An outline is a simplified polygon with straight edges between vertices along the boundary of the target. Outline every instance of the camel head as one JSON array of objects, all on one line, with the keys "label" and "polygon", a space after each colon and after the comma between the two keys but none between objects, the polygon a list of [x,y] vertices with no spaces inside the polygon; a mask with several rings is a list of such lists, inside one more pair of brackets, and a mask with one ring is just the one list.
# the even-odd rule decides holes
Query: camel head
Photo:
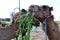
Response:
[{"label": "camel head", "polygon": [[52,10],[53,12],[53,7],[49,7],[48,5],[42,5],[42,12],[43,12],[45,17],[52,15],[51,12]]},{"label": "camel head", "polygon": [[18,21],[20,16],[22,12],[28,12],[24,9],[21,10],[21,11],[13,14],[13,20],[11,25],[14,25],[13,29],[16,30],[19,28],[19,22]]},{"label": "camel head", "polygon": [[52,10],[53,12],[53,7],[51,7],[47,5],[42,5],[44,6],[40,6],[42,7],[42,11],[45,18],[45,19],[49,20],[47,19],[52,19],[53,21],[54,18],[51,12]]},{"label": "camel head", "polygon": [[35,18],[39,20],[40,21],[42,21],[47,17],[51,15],[52,15],[51,12],[53,9],[53,7],[50,7],[46,5],[39,6],[37,5],[31,5],[28,10],[29,10],[29,13],[35,12]]}]

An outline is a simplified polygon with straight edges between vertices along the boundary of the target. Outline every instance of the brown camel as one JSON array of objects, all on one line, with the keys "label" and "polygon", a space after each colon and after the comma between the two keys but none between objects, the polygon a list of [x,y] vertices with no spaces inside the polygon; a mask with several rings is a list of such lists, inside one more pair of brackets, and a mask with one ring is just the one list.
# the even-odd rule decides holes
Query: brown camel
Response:
[{"label": "brown camel", "polygon": [[10,40],[12,38],[16,37],[16,31],[19,27],[19,23],[17,22],[13,23],[11,23],[13,24],[5,28],[0,28],[0,40]]},{"label": "brown camel", "polygon": [[[29,13],[35,12],[36,14],[34,17],[35,20],[43,22],[44,19],[46,19],[47,23],[47,33],[49,40],[60,40],[60,33],[58,29],[58,27],[54,21],[54,18],[51,13],[52,9],[53,8],[46,5],[43,6],[31,5],[29,11]],[[14,37],[16,37],[16,31],[19,27],[19,23],[15,21],[13,21],[11,25],[9,27],[5,28],[0,28],[0,40],[9,40]]]},{"label": "brown camel", "polygon": [[54,22],[54,18],[51,13],[52,9],[53,10],[52,6],[51,8],[48,6],[42,6],[43,9],[45,9],[43,7],[46,7],[45,11],[43,11],[44,13],[44,15],[47,21],[47,34],[49,38],[49,40],[60,40],[60,39],[59,36],[60,38],[60,33],[58,27],[58,25]]},{"label": "brown camel", "polygon": [[57,25],[54,21],[54,17],[52,16],[51,12],[53,9],[53,7],[50,7],[46,5],[40,6],[36,5],[32,5],[29,7],[29,11],[30,13],[35,12],[36,13],[35,18],[39,21],[43,22],[44,19],[46,19],[47,23],[47,30],[46,28],[47,32],[47,35],[49,39],[50,40],[60,40],[60,33]]},{"label": "brown camel", "polygon": [[[17,36],[16,34],[17,29],[19,28],[19,22],[16,22],[15,19],[17,18],[18,14],[17,15],[14,15],[12,22],[9,26],[6,26],[5,23],[0,22],[0,40],[11,40],[13,38]],[[4,27],[1,27],[4,26]],[[6,27],[6,28],[5,28]]]}]

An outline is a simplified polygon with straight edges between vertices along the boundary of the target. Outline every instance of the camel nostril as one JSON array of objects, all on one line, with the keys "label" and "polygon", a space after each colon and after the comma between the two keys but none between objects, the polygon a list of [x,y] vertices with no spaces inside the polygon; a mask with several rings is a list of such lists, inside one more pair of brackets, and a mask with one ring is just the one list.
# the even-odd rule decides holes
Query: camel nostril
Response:
[{"label": "camel nostril", "polygon": [[29,12],[33,12],[33,10],[31,9],[29,9]]},{"label": "camel nostril", "polygon": [[6,24],[2,24],[2,25],[4,28]]}]

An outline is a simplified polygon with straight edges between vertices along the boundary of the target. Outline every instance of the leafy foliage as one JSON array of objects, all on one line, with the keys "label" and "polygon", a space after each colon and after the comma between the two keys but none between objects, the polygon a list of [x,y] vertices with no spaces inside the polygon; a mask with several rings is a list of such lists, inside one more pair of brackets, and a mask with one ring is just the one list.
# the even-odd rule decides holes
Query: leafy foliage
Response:
[{"label": "leafy foliage", "polygon": [[[18,29],[16,34],[17,34],[19,40],[23,40],[22,39],[25,40],[31,40],[29,39],[30,35],[30,31],[32,27],[33,22],[34,23],[33,19],[34,13],[33,14],[29,14],[22,12],[19,18],[18,22],[20,23],[19,28],[20,29]],[[26,32],[26,33],[25,37],[22,37],[23,34],[22,33],[24,29]],[[25,39],[23,39],[23,38],[24,38]]]}]

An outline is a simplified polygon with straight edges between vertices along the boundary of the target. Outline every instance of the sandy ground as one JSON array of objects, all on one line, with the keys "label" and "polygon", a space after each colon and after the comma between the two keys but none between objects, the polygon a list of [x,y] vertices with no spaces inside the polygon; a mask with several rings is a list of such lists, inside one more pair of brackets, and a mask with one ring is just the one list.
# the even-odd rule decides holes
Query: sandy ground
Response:
[{"label": "sandy ground", "polygon": [[30,40],[46,40],[47,37],[47,40],[48,40],[48,38],[45,34],[45,32],[41,29],[43,28],[39,27],[35,29],[34,25],[30,33]]}]

